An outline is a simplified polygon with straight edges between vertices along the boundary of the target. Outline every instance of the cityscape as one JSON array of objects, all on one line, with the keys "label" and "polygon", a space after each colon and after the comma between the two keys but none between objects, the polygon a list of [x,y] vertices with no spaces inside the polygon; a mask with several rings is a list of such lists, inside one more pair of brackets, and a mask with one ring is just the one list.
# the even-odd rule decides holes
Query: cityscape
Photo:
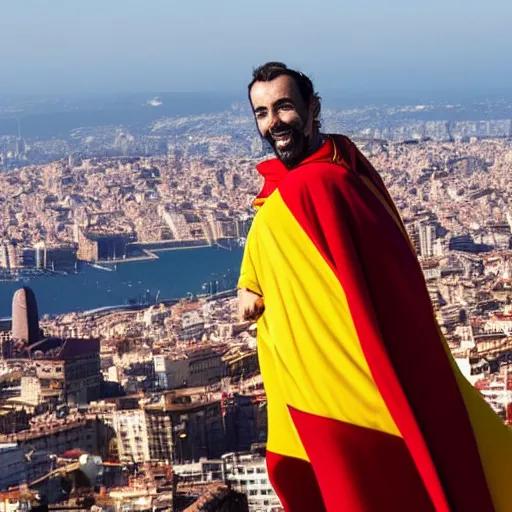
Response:
[{"label": "cityscape", "polygon": [[[51,137],[44,142],[12,135],[1,136],[0,211],[0,290],[9,296],[10,310],[2,312],[0,339],[0,464],[5,470],[0,478],[0,510],[60,509],[118,511],[216,510],[220,503],[238,500],[254,512],[278,512],[282,507],[269,482],[264,457],[267,432],[266,401],[256,351],[256,325],[239,321],[235,275],[204,279],[203,286],[180,296],[149,295],[114,304],[101,304],[86,311],[79,308],[59,313],[47,309],[33,290],[43,278],[46,287],[95,267],[95,280],[118,275],[124,265],[153,265],[165,254],[216,250],[222,262],[233,256],[238,263],[254,213],[251,202],[262,184],[253,167],[268,154],[244,106],[236,104],[216,114],[163,118],[152,123],[153,136],[119,127],[74,130],[69,144]],[[512,358],[512,174],[512,119],[458,120],[453,111],[463,107],[434,107],[452,115],[449,120],[424,120],[432,105],[326,110],[323,119],[325,131],[346,130],[382,176],[401,214],[421,264],[437,319],[461,370],[505,422],[512,422],[512,386],[507,369]],[[170,268],[160,281],[173,280],[173,274],[199,272],[198,268]]]},{"label": "cityscape", "polygon": [[484,3],[398,0],[359,2],[225,1],[54,0],[50,2],[3,0],[0,11],[0,512],[483,512],[512,510],[512,441],[512,71],[509,48],[512,3],[499,0]]}]

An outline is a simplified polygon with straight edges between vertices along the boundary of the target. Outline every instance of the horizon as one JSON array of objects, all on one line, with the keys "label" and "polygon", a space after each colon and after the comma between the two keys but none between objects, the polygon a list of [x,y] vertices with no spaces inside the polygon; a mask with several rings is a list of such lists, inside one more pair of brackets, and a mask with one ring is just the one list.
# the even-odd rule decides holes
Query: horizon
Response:
[{"label": "horizon", "polygon": [[[314,88],[322,97],[356,99],[361,99],[365,101],[382,100],[403,100],[418,101],[422,99],[426,101],[448,101],[499,98],[512,98],[512,78],[509,85],[496,85],[464,86],[460,85],[451,87],[411,87],[375,88],[365,87],[340,89],[320,89],[313,78]],[[139,96],[148,96],[148,98],[163,95],[220,96],[247,101],[247,85],[240,88],[208,89],[142,89],[126,90],[113,88],[101,90],[81,90],[23,91],[6,91],[0,90],[0,98],[23,99],[31,98],[54,99],[98,97],[98,98],[113,97],[125,98]],[[248,73],[247,84],[250,77]]]},{"label": "horizon", "polygon": [[[474,88],[466,87],[430,89],[358,90],[319,90],[314,83],[316,92],[321,96],[322,104],[329,108],[360,107],[375,105],[385,105],[440,104],[457,104],[484,101],[512,101],[512,87],[508,88],[489,87],[485,88]],[[101,106],[102,110],[121,106],[120,102],[129,100],[146,102],[155,98],[163,99],[167,96],[186,97],[190,101],[200,98],[204,100],[213,99],[220,99],[237,103],[248,103],[247,89],[238,90],[168,90],[122,91],[111,90],[99,91],[87,91],[36,93],[19,92],[11,93],[0,93],[0,101],[14,102],[13,106],[18,101],[53,101],[57,102],[92,99],[111,101]],[[147,106],[147,103],[140,103],[139,107]],[[5,114],[0,111],[0,118]]]}]

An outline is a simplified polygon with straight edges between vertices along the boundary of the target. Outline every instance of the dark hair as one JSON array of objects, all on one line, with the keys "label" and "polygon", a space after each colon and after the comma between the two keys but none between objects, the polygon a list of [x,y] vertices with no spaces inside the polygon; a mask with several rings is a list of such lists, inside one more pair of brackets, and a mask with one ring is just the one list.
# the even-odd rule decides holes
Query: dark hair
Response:
[{"label": "dark hair", "polygon": [[302,98],[305,104],[309,105],[312,99],[317,99],[317,107],[314,113],[315,122],[319,125],[319,118],[321,106],[320,104],[321,98],[314,90],[313,84],[309,77],[301,72],[288,68],[284,63],[278,62],[267,62],[253,70],[253,77],[248,86],[248,93],[250,103],[250,92],[252,87],[256,82],[261,81],[266,82],[271,81],[281,75],[287,75],[294,79],[297,85]]}]

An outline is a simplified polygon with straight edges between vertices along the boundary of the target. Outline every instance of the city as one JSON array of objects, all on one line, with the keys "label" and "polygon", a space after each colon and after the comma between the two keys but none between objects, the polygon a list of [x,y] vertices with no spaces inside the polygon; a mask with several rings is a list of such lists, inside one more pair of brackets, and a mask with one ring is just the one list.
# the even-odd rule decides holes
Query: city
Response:
[{"label": "city", "polygon": [[[12,314],[2,320],[0,377],[2,404],[2,465],[11,469],[0,482],[3,499],[17,507],[22,503],[59,503],[108,510],[194,510],[192,503],[219,500],[230,491],[246,495],[250,511],[280,511],[279,501],[268,481],[264,459],[266,432],[266,401],[256,353],[256,325],[239,322],[235,289],[213,287],[185,297],[157,297],[150,301],[39,317],[37,298],[29,287],[19,287],[13,298]],[[167,155],[102,157],[79,160],[72,158],[13,169],[0,173],[3,235],[1,264],[4,278],[17,282],[19,270],[80,272],[76,264],[122,265],[131,260],[158,258],[158,249],[191,250],[203,246],[243,244],[253,214],[251,203],[260,185],[253,171],[262,147],[256,153],[239,157],[217,151],[216,155],[169,150]],[[438,321],[460,368],[506,423],[511,421],[512,388],[508,372],[512,343],[511,207],[510,203],[512,144],[508,136],[458,134],[453,140],[356,138],[358,145],[381,174],[400,211],[422,266]]]},{"label": "city", "polygon": [[0,512],[480,512],[512,510],[512,133],[512,73],[509,46],[512,3],[492,0],[483,5],[469,2],[290,2],[86,0],[44,2],[4,0],[0,10]]}]

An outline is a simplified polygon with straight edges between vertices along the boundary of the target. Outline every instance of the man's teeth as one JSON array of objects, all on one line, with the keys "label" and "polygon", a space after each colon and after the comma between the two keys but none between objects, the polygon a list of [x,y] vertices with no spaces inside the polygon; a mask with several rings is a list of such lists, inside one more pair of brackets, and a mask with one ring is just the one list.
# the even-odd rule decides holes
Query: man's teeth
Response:
[{"label": "man's teeth", "polygon": [[291,141],[291,137],[287,136],[289,137],[277,139],[276,142],[276,146],[279,148],[286,147]]},{"label": "man's teeth", "polygon": [[291,131],[287,131],[285,132],[277,133],[272,135],[273,138],[277,140],[280,139],[287,138],[291,135]]},{"label": "man's teeth", "polygon": [[281,148],[287,146],[291,141],[291,134],[290,132],[286,132],[278,135],[274,135],[273,137],[275,141],[276,147]]}]

